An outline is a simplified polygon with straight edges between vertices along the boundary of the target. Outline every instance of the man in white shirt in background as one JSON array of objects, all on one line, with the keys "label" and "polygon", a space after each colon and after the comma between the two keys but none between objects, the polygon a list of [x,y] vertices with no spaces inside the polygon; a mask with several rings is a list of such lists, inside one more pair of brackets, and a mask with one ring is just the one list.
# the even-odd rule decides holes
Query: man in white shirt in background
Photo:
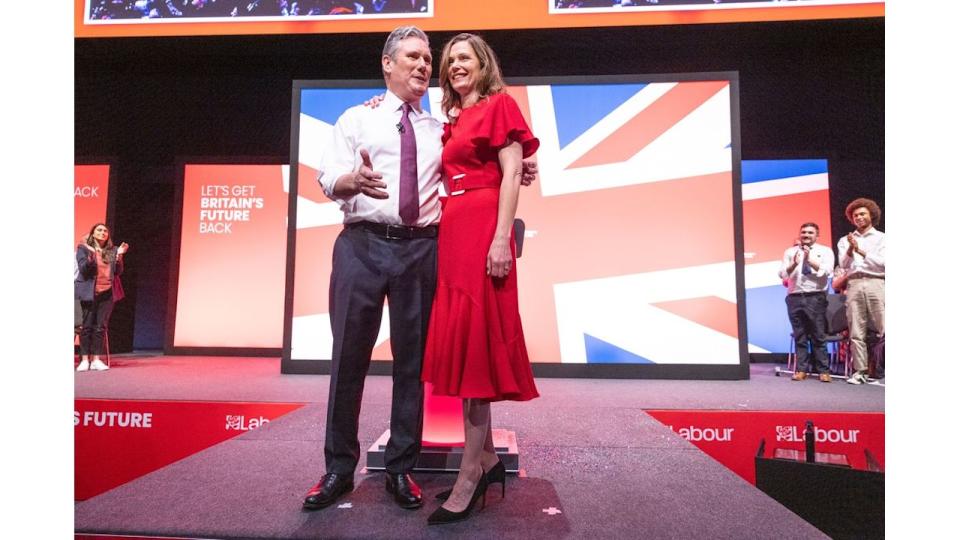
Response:
[{"label": "man in white shirt in background", "polygon": [[867,382],[868,363],[867,332],[870,327],[880,336],[884,335],[885,289],[885,234],[873,227],[880,221],[881,211],[875,201],[859,197],[847,205],[845,213],[848,220],[856,227],[855,231],[840,239],[838,243],[839,266],[845,273],[847,281],[847,316],[849,328],[854,372],[847,382],[851,384],[862,384]]},{"label": "man in white shirt in background", "polygon": [[820,230],[816,223],[809,222],[801,225],[799,239],[795,245],[785,250],[779,274],[786,284],[789,291],[785,299],[795,341],[797,364],[792,380],[802,382],[815,367],[820,381],[830,383],[831,379],[825,341],[826,329],[827,290],[834,263],[834,254],[830,248],[816,243]]}]

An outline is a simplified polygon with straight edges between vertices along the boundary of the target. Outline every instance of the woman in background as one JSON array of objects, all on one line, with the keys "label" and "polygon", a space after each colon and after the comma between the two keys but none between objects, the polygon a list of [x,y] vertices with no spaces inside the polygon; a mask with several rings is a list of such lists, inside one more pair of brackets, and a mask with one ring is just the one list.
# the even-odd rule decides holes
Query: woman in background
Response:
[{"label": "woman in background", "polygon": [[104,223],[96,223],[82,243],[77,246],[76,252],[77,272],[75,278],[75,297],[80,300],[82,315],[82,324],[80,332],[80,345],[81,361],[76,370],[80,371],[109,369],[108,365],[101,361],[100,355],[104,353],[107,327],[114,303],[122,299],[124,295],[119,277],[123,270],[123,256],[130,247],[125,243],[115,247],[112,241],[109,228]]}]

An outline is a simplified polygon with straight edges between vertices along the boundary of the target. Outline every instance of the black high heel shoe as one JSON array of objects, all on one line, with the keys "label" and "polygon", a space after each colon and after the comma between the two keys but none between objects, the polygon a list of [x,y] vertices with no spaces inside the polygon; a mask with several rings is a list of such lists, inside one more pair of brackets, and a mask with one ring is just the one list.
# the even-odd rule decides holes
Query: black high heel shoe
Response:
[{"label": "black high heel shoe", "polygon": [[502,461],[499,461],[491,470],[486,473],[486,480],[488,485],[496,483],[501,483],[501,498],[505,498],[505,485],[506,471]]},{"label": "black high heel shoe", "polygon": [[481,470],[482,474],[468,505],[463,511],[457,512],[452,512],[442,507],[438,507],[428,518],[428,525],[451,523],[464,520],[468,518],[477,500],[482,498],[481,509],[485,508],[485,494],[488,486],[487,475]]},{"label": "black high heel shoe", "polygon": [[[490,484],[500,483],[502,487],[502,491],[501,498],[505,498],[505,482],[506,474],[505,467],[501,461],[497,461],[499,462],[485,474],[488,488]],[[435,499],[443,501],[447,500],[452,493],[452,489],[448,489],[437,494]]]}]

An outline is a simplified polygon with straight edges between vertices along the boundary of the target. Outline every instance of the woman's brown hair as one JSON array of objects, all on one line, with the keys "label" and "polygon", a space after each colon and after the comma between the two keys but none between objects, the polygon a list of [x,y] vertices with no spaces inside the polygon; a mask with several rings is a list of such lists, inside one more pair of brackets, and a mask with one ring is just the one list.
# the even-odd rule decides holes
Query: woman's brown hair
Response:
[{"label": "woman's brown hair", "polygon": [[480,67],[476,90],[480,99],[502,92],[506,86],[504,82],[498,60],[492,48],[479,36],[467,33],[462,33],[453,37],[444,45],[440,59],[440,69],[439,80],[443,95],[441,106],[443,113],[453,122],[455,118],[449,118],[449,110],[462,109],[461,97],[454,89],[450,80],[447,67],[450,60],[450,53],[453,46],[457,43],[465,41],[471,46],[478,60]]}]

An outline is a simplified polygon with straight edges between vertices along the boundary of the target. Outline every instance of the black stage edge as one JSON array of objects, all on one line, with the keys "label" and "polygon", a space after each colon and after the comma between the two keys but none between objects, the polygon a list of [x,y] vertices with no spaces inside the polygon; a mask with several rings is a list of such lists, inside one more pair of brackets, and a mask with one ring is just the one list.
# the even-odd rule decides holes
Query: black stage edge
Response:
[{"label": "black stage edge", "polygon": [[749,360],[751,364],[756,363],[767,363],[786,364],[789,356],[789,353],[749,353]]},{"label": "black stage edge", "polygon": [[[864,471],[843,466],[764,457],[764,442],[761,442],[755,461],[756,487],[834,539],[884,538],[885,494],[884,473],[877,470]],[[874,461],[867,450],[868,463]]]},{"label": "black stage edge", "polygon": [[[749,380],[749,365],[688,365],[590,364],[531,363],[534,377],[553,378],[639,379],[692,380]],[[310,374],[329,375],[331,371],[331,360],[292,360],[282,356],[281,361],[281,374]],[[392,375],[392,361],[371,360],[368,375]]]}]

